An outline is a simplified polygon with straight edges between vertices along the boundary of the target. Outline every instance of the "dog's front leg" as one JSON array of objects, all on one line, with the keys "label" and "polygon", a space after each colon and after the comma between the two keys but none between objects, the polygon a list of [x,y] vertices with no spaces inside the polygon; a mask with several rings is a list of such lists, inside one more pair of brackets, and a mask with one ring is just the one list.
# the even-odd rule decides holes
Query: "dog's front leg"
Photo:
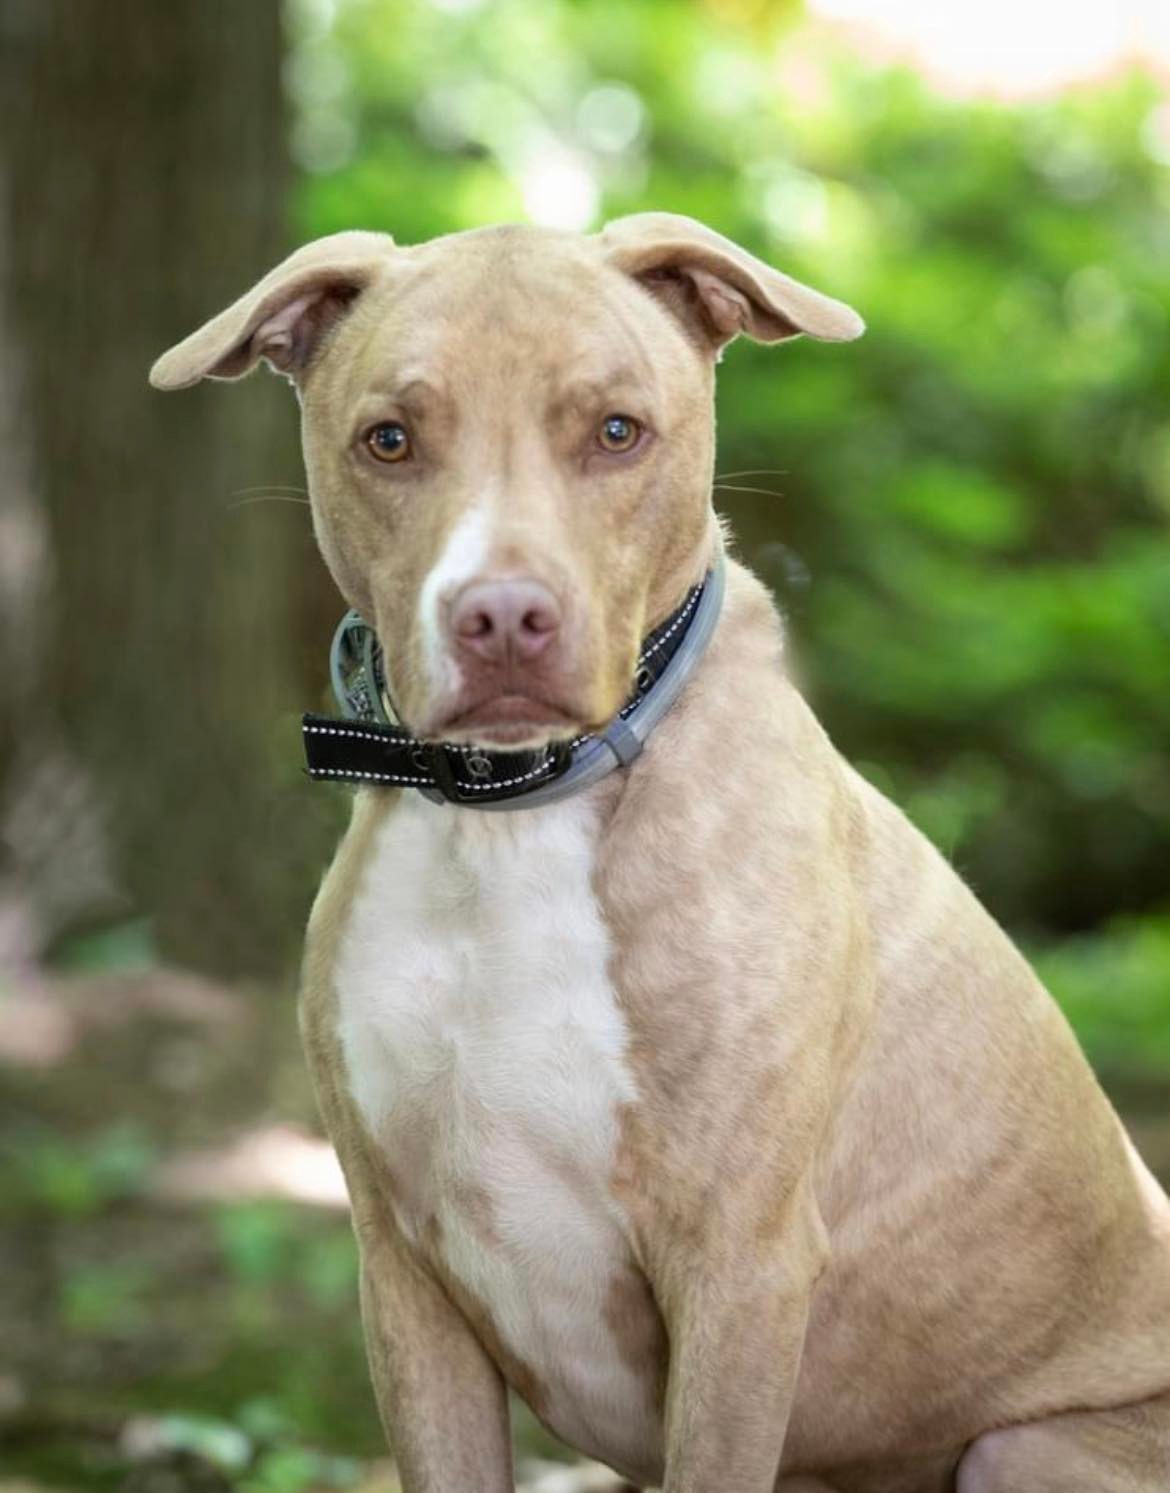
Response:
[{"label": "dog's front leg", "polygon": [[503,1379],[477,1340],[467,1322],[432,1276],[408,1254],[403,1242],[380,1227],[372,1237],[362,1228],[361,1305],[367,1352],[379,1410],[405,1493],[513,1493],[513,1481],[507,1400]]},{"label": "dog's front leg", "polygon": [[317,971],[312,945],[301,1005],[302,1035],[322,1113],[345,1174],[361,1261],[361,1305],[367,1351],[379,1412],[398,1465],[403,1493],[514,1493],[506,1391],[503,1379],[459,1309],[403,1235],[394,1215],[385,1160],[374,1153],[343,1081],[331,984]]},{"label": "dog's front leg", "polygon": [[[662,1306],[671,1345],[666,1407],[666,1493],[771,1493],[777,1482],[782,1449],[800,1363],[812,1289],[825,1260],[824,1231],[812,1201],[802,1197],[783,1226],[765,1240],[724,1218],[715,1231],[704,1230],[696,1247],[676,1250]],[[709,1248],[713,1232],[722,1240],[718,1251]]]}]

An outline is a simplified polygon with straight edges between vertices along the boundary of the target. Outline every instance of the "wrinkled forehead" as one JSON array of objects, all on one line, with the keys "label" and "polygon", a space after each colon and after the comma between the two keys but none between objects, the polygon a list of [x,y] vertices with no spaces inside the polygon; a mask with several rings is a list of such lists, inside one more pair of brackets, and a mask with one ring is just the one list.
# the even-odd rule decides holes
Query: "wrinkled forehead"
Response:
[{"label": "wrinkled forehead", "polygon": [[578,241],[534,229],[510,229],[451,236],[406,252],[370,301],[360,329],[361,346],[349,353],[353,378],[366,389],[393,395],[405,385],[437,390],[464,406],[506,399],[518,391],[547,403],[635,391],[654,401],[661,389],[664,363],[680,354],[669,319],[641,289]]}]

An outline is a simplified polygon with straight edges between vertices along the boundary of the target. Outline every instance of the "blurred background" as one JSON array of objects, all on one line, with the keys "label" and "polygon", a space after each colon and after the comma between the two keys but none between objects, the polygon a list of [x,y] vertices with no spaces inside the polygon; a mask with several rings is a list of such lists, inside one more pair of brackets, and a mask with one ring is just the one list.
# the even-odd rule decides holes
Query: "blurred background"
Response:
[{"label": "blurred background", "polygon": [[[365,1377],[344,1198],[299,1063],[293,1009],[300,930],[349,801],[301,775],[298,713],[326,707],[326,648],[341,606],[312,544],[290,390],[272,377],[160,397],[145,386],[147,365],[302,240],[349,226],[387,229],[402,242],[509,219],[584,230],[646,206],[691,214],[864,312],[871,331],[857,346],[733,347],[720,373],[718,505],[785,612],[807,692],[839,746],[929,834],[1037,962],[1154,1167],[1170,1177],[1170,335],[1170,11],[1158,0],[790,0],[168,0],[0,0],[0,1462],[7,1487],[301,1490],[392,1485]],[[559,1450],[519,1417],[521,1454],[555,1461]]]}]

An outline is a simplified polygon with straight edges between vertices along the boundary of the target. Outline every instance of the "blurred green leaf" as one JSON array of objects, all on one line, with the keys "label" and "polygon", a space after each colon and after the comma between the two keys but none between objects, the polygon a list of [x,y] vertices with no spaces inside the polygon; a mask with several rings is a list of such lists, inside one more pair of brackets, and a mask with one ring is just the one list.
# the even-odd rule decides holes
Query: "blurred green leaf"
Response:
[{"label": "blurred green leaf", "polygon": [[158,961],[149,919],[141,918],[72,936],[54,952],[54,963],[56,967],[78,973],[89,974],[116,972],[120,973],[147,969],[157,965]]},{"label": "blurred green leaf", "polygon": [[1102,933],[1068,940],[1032,951],[1037,970],[1058,999],[1091,1057],[1101,1067],[1122,1073],[1135,1068],[1153,1073],[1170,1072],[1170,914],[1155,918],[1119,920]]},{"label": "blurred green leaf", "polygon": [[291,1222],[288,1205],[266,1202],[248,1202],[222,1207],[217,1214],[217,1232],[221,1249],[232,1272],[244,1283],[263,1283],[274,1280],[286,1274],[293,1258],[295,1225]]},{"label": "blurred green leaf", "polygon": [[136,1122],[127,1120],[110,1125],[79,1141],[44,1127],[20,1128],[6,1136],[0,1152],[0,1167],[5,1178],[4,1199],[9,1210],[45,1209],[52,1214],[81,1218],[96,1212],[113,1202],[135,1196],[142,1189],[158,1151],[148,1132]]}]

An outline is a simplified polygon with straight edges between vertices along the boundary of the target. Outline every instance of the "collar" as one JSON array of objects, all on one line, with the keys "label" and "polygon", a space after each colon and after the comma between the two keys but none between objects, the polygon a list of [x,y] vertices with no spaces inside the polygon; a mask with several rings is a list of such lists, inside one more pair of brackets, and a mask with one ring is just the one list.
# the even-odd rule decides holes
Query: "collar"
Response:
[{"label": "collar", "polygon": [[559,801],[594,784],[616,768],[628,766],[639,755],[650,734],[677,699],[705,651],[719,618],[725,585],[725,563],[721,548],[702,582],[690,590],[679,607],[644,640],[637,663],[633,691],[617,715],[604,730],[530,751],[508,752],[450,743],[421,741],[392,721],[381,654],[375,635],[356,611],[345,614],[335,633],[330,660],[333,689],[344,718],[305,714],[302,727],[309,776],[316,780],[338,780],[357,784],[415,788],[433,801],[491,810],[527,808]]}]

